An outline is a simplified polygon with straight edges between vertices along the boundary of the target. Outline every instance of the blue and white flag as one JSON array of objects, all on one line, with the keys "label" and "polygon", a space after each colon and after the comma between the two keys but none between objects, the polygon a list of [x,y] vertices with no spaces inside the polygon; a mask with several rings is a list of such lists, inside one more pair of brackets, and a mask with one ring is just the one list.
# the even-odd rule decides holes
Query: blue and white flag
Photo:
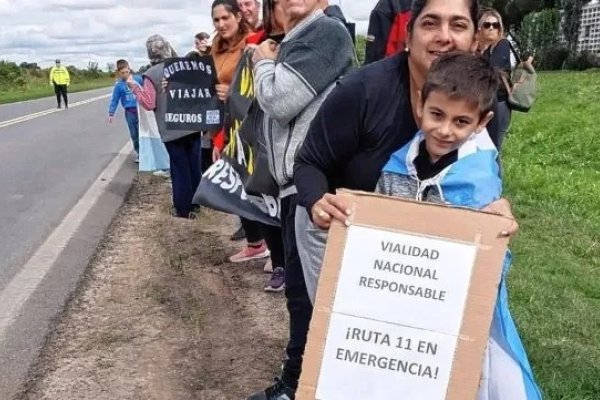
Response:
[{"label": "blue and white flag", "polygon": [[139,124],[139,170],[145,172],[150,172],[160,170],[166,170],[170,169],[170,163],[168,154],[165,146],[160,137],[154,112],[146,110],[138,106]]}]

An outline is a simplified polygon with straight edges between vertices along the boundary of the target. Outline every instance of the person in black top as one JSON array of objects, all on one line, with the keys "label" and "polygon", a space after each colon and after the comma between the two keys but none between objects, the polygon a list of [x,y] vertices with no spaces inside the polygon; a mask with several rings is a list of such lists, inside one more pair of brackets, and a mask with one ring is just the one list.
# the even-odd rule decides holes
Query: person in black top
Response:
[{"label": "person in black top", "polygon": [[498,105],[496,111],[496,117],[498,125],[497,146],[498,150],[500,151],[511,121],[511,111],[507,102],[511,71],[511,45],[504,36],[504,29],[501,16],[495,9],[487,9],[480,14],[478,25],[478,30],[479,50],[486,59],[503,74],[503,82],[498,91]]},{"label": "person in black top", "polygon": [[[330,95],[314,118],[303,145],[296,157],[294,180],[298,193],[298,204],[307,210],[297,213],[297,226],[302,226],[298,219],[308,217],[319,228],[328,229],[333,218],[345,222],[350,211],[339,197],[334,194],[336,189],[341,188],[368,191],[374,190],[382,168],[392,153],[412,139],[418,130],[419,124],[415,113],[418,96],[431,63],[441,54],[455,50],[476,51],[475,35],[479,6],[477,0],[416,0],[413,5],[406,51],[390,58],[371,64],[346,77]],[[513,218],[510,205],[504,198],[487,206],[486,210]],[[492,120],[487,128],[491,138],[497,145],[498,127],[496,121]],[[508,236],[517,232],[518,226],[514,220],[501,234]]]}]

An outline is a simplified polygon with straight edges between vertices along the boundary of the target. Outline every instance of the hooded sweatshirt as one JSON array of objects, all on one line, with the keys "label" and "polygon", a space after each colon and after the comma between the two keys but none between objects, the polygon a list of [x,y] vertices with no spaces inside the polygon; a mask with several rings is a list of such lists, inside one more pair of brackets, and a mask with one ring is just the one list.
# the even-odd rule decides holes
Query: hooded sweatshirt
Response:
[{"label": "hooded sweatshirt", "polygon": [[303,142],[311,122],[320,106],[340,78],[352,69],[354,49],[351,39],[344,27],[337,21],[327,17],[321,10],[317,10],[302,21],[287,34],[281,43],[276,60],[263,59],[254,65],[254,77],[256,98],[265,114],[264,126],[271,173],[282,189],[281,196],[285,197],[296,193],[292,182],[294,161],[297,151]]},{"label": "hooded sweatshirt", "polygon": [[[113,116],[117,109],[120,102],[124,109],[136,109],[138,104],[134,92],[127,86],[126,82],[121,79],[119,79],[114,88],[109,107],[109,116]],[[143,85],[143,78],[138,75],[134,75],[134,79],[139,85]]]}]

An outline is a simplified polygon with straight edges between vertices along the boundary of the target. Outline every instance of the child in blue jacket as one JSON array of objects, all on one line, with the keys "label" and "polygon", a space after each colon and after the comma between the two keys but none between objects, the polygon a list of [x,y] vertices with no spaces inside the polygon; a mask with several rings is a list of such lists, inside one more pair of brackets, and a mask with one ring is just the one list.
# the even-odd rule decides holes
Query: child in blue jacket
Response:
[{"label": "child in blue jacket", "polygon": [[[109,113],[108,122],[112,123],[116,111],[120,102],[125,111],[125,115],[131,139],[136,153],[139,153],[139,127],[138,106],[136,98],[133,92],[125,82],[131,73],[128,62],[123,59],[119,59],[116,65],[119,79],[114,88],[108,112]],[[143,81],[141,76],[134,75],[135,81],[142,85]]]},{"label": "child in blue jacket", "polygon": [[[475,55],[464,53],[455,53],[442,56],[432,65],[422,90],[416,112],[420,122],[421,129],[413,140],[393,154],[383,170],[376,192],[388,195],[430,202],[481,209],[501,197],[502,187],[497,160],[498,153],[487,132],[485,127],[492,117],[492,104],[498,88],[499,79],[495,70],[486,60]],[[541,400],[542,396],[535,379],[522,342],[508,306],[508,295],[506,280],[511,262],[511,253],[507,252],[492,323],[477,400]]]}]

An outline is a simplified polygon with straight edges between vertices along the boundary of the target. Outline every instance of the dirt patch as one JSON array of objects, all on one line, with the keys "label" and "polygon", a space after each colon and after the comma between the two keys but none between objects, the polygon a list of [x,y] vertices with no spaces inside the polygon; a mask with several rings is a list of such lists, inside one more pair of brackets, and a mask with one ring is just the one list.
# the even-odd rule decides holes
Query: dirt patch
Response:
[{"label": "dirt patch", "polygon": [[131,196],[114,224],[106,241],[91,265],[80,292],[72,301],[50,337],[22,399],[66,400],[75,399],[114,400],[142,399],[170,400],[200,399],[204,400],[241,399],[267,384],[277,372],[283,355],[287,326],[284,296],[265,294],[262,289],[268,276],[261,271],[264,262],[249,266],[229,264],[225,259],[242,245],[230,242],[228,238],[237,225],[236,218],[204,209],[197,220],[189,221],[168,217],[170,187],[163,179],[143,175],[134,186]]}]

